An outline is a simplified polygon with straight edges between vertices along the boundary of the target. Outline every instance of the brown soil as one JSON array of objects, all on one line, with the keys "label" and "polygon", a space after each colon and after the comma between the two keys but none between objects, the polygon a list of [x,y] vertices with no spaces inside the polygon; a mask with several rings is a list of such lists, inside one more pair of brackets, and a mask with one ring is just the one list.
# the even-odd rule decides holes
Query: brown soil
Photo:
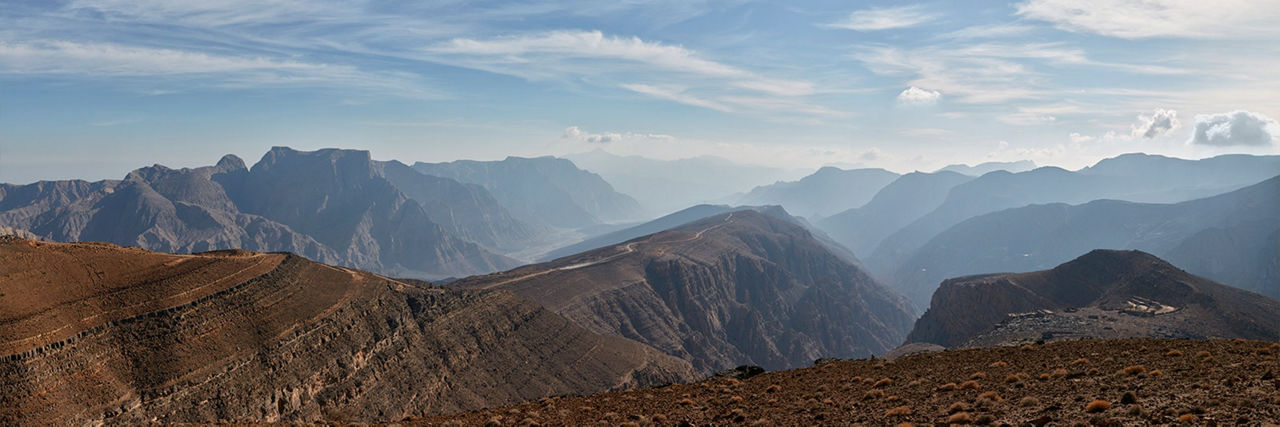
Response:
[{"label": "brown soil", "polygon": [[584,397],[551,398],[525,404],[425,419],[424,424],[571,425],[589,424],[630,425],[802,425],[866,423],[870,425],[972,423],[1032,425],[1080,423],[1122,425],[1178,422],[1276,425],[1280,417],[1280,344],[1262,341],[1125,339],[1113,340],[1064,341],[1033,346],[958,350],[908,356],[895,361],[875,360],[838,361],[809,368],[768,373],[744,380],[713,379],[693,384],[617,392]]}]

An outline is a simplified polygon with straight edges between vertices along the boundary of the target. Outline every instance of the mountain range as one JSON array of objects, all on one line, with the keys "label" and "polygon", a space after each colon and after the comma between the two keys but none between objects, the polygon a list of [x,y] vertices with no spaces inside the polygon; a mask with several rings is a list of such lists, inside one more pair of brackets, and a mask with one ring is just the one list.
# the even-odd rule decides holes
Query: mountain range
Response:
[{"label": "mountain range", "polygon": [[1005,210],[968,219],[933,238],[904,263],[892,276],[897,289],[922,306],[939,282],[946,278],[980,273],[1034,270],[1048,268],[1071,259],[1078,254],[1095,248],[1138,249],[1164,257],[1194,273],[1238,287],[1280,299],[1280,253],[1277,249],[1277,239],[1280,235],[1280,175],[1263,182],[1225,194],[1174,204],[1137,203],[1111,200],[1099,200],[1079,205],[1055,204],[1035,205]]},{"label": "mountain range", "polygon": [[898,174],[882,169],[855,169],[847,170],[834,167],[823,167],[812,174],[795,181],[783,181],[768,185],[756,187],[736,200],[739,205],[779,205],[796,215],[810,219],[816,219],[861,206],[871,199],[879,190],[897,178]]}]

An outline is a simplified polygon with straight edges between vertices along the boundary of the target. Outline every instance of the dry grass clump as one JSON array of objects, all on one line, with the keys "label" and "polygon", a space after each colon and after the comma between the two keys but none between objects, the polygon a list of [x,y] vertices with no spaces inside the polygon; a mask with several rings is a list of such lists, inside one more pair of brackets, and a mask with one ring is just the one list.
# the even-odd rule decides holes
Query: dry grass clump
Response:
[{"label": "dry grass clump", "polygon": [[1163,374],[1162,370],[1156,369],[1152,369],[1154,370],[1149,371],[1147,375],[1155,377],[1162,376]]},{"label": "dry grass clump", "polygon": [[985,372],[979,371],[980,372],[976,372],[968,377],[972,380],[979,380],[984,379],[988,376]]},{"label": "dry grass clump", "polygon": [[1069,375],[1069,371],[1065,369],[1061,368],[1059,368],[1052,371],[1051,376],[1054,378],[1061,378],[1065,377]]},{"label": "dry grass clump", "polygon": [[1051,379],[1051,375],[1047,373],[1043,373],[1038,376],[1038,380],[1045,381]]},{"label": "dry grass clump", "polygon": [[875,399],[882,398],[886,395],[882,390],[878,389],[873,389],[866,392],[863,396],[863,400],[870,400]]},{"label": "dry grass clump", "polygon": [[980,394],[978,398],[990,400],[996,402],[1002,401],[1004,400],[997,392],[993,391],[989,391]]},{"label": "dry grass clump", "polygon": [[1178,417],[1178,423],[1192,423],[1196,421],[1196,415],[1189,413],[1182,415]]},{"label": "dry grass clump", "polygon": [[1032,407],[1040,405],[1040,401],[1036,397],[1030,396],[1026,396],[1019,401],[1019,405],[1023,407]]},{"label": "dry grass clump", "polygon": [[1008,365],[1006,362],[1002,361],[996,361],[989,365],[989,367],[994,368],[999,368],[1004,367]]},{"label": "dry grass clump", "polygon": [[1131,365],[1123,369],[1123,372],[1128,375],[1137,375],[1146,372],[1145,366],[1137,365]]},{"label": "dry grass clump", "polygon": [[1086,405],[1085,410],[1091,413],[1102,412],[1110,409],[1112,405],[1108,402],[1103,400],[1095,400]]},{"label": "dry grass clump", "polygon": [[1080,358],[1071,362],[1070,365],[1074,366],[1077,365],[1081,365],[1088,364],[1089,360],[1086,358]]},{"label": "dry grass clump", "polygon": [[740,403],[745,400],[744,399],[743,397],[735,395],[735,396],[730,397],[730,401],[734,403]]},{"label": "dry grass clump", "polygon": [[934,390],[941,392],[955,391],[958,387],[956,383],[950,382],[939,386]]},{"label": "dry grass clump", "polygon": [[781,386],[776,384],[773,384],[766,388],[765,391],[767,393],[773,393],[778,392],[782,390]]},{"label": "dry grass clump", "polygon": [[1173,357],[1182,356],[1183,354],[1180,350],[1174,349],[1168,351],[1165,355],[1169,357]]},{"label": "dry grass clump", "polygon": [[1030,379],[1030,375],[1023,373],[1018,373],[1016,374],[1012,374],[1005,377],[1005,383],[1013,383],[1022,382]]},{"label": "dry grass clump", "polygon": [[949,406],[947,413],[955,413],[969,411],[969,406],[962,402],[956,402]]},{"label": "dry grass clump", "polygon": [[958,386],[958,390],[962,390],[977,389],[978,385],[977,381],[969,380],[971,381],[966,381]]},{"label": "dry grass clump", "polygon": [[901,406],[899,407],[893,408],[889,410],[885,413],[885,416],[900,416],[912,414],[910,408],[905,406]]},{"label": "dry grass clump", "polygon": [[893,380],[889,378],[882,378],[874,383],[872,387],[875,388],[882,388],[894,384]]},{"label": "dry grass clump", "polygon": [[690,406],[692,405],[696,402],[690,398],[685,398],[678,401],[678,404],[685,406]]},{"label": "dry grass clump", "polygon": [[958,412],[950,416],[947,421],[948,424],[967,424],[972,422],[972,418],[970,414],[966,412]]}]

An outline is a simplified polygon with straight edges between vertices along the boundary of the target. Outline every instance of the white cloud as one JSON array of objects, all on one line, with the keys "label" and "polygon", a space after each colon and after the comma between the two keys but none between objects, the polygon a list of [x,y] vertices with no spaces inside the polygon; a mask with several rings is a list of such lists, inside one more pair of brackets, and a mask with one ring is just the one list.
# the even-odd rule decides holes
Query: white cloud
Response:
[{"label": "white cloud", "polygon": [[1180,123],[1177,119],[1177,112],[1174,110],[1156,109],[1152,115],[1138,115],[1139,122],[1133,125],[1131,132],[1135,139],[1139,137],[1149,139],[1168,134],[1179,127]]},{"label": "white cloud", "polygon": [[1231,111],[1233,112],[1195,116],[1195,123],[1192,135],[1188,142],[1189,144],[1219,146],[1261,146],[1273,144],[1280,131],[1280,125],[1274,120],[1261,114],[1242,110]]},{"label": "white cloud", "polygon": [[1199,38],[1250,38],[1279,34],[1275,22],[1280,21],[1280,6],[1272,0],[1219,0],[1213,1],[1191,0],[1029,0],[1017,5],[1017,14],[1026,18],[1049,22],[1064,30],[1099,34],[1107,36],[1125,38],[1175,37]]},{"label": "white cloud", "polygon": [[1085,143],[1093,141],[1095,139],[1094,137],[1073,132],[1073,133],[1069,134],[1069,139],[1074,143]]},{"label": "white cloud", "polygon": [[577,126],[570,126],[564,130],[562,138],[582,141],[590,143],[604,144],[626,140],[670,140],[675,138],[670,135],[646,133],[635,133],[631,132],[625,133],[610,132],[592,133],[583,130]]},{"label": "white cloud", "polygon": [[904,90],[897,96],[897,100],[901,103],[911,105],[935,105],[941,96],[941,92],[923,89],[913,86]]},{"label": "white cloud", "polygon": [[685,88],[665,87],[643,84],[623,84],[622,87],[631,91],[657,98],[694,106],[725,112],[733,112],[734,110],[730,107],[721,103],[691,95],[685,93]]},{"label": "white cloud", "polygon": [[841,21],[825,25],[826,27],[861,31],[875,31],[911,27],[920,25],[936,19],[934,15],[923,12],[923,6],[904,6],[904,7],[867,9],[853,12],[845,19]]},{"label": "white cloud", "polygon": [[905,136],[922,137],[939,137],[954,134],[951,130],[935,128],[907,128],[899,131],[899,133]]},{"label": "white cloud", "polygon": [[944,34],[940,37],[953,39],[1005,38],[1023,35],[1032,32],[1035,27],[1029,25],[1015,24],[997,24],[993,25],[973,26],[964,28]]}]

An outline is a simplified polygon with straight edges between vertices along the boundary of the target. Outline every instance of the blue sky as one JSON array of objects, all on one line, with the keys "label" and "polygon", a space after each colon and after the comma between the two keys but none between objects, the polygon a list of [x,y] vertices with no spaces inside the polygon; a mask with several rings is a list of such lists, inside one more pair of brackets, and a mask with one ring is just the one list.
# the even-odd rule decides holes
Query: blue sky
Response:
[{"label": "blue sky", "polygon": [[156,162],[174,167],[208,165],[230,152],[255,162],[271,145],[372,149],[375,158],[432,161],[566,154],[598,149],[665,159],[707,155],[781,167],[878,166],[900,171],[929,170],[951,163],[1025,159],[1074,169],[1119,153],[1139,151],[1194,158],[1226,153],[1276,154],[1280,103],[1280,1],[1058,0],[982,2],[545,1],[541,2],[232,0],[219,2],[158,0],[79,0],[71,1],[0,1],[0,183],[69,178],[119,178],[133,168]]}]

